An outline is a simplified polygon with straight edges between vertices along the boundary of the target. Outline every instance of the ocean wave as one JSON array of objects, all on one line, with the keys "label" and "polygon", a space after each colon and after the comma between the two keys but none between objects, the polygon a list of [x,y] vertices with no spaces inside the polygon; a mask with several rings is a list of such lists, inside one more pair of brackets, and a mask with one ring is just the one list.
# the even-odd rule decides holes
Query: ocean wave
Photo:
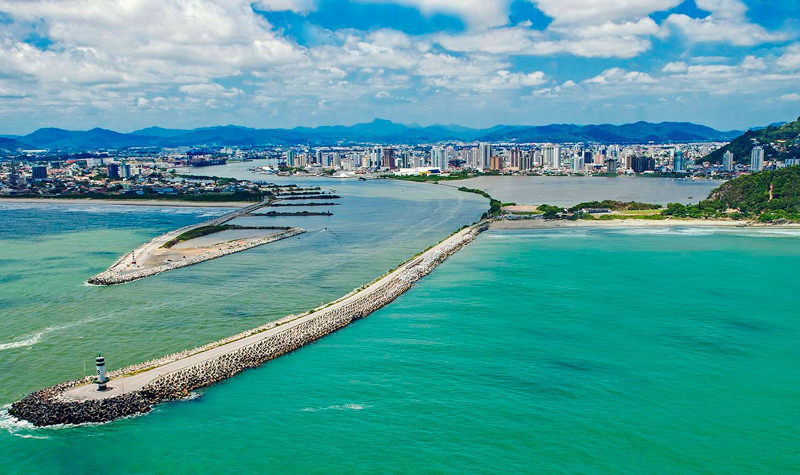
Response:
[{"label": "ocean wave", "polygon": [[355,411],[363,410],[371,406],[364,405],[358,404],[346,404],[342,405],[333,405],[325,407],[315,408],[305,408],[301,410],[304,412],[318,412],[332,410],[340,410],[338,411],[347,410],[357,410]]},{"label": "ocean wave", "polygon": [[0,351],[11,349],[29,347],[33,346],[39,343],[44,335],[78,325],[93,322],[99,320],[99,318],[90,318],[69,323],[63,325],[47,327],[27,335],[20,339],[12,342],[0,343]]},{"label": "ocean wave", "polygon": [[11,435],[16,437],[32,439],[49,439],[49,437],[45,436],[31,434],[30,432],[37,429],[34,425],[27,421],[22,420],[12,416],[9,412],[11,405],[9,404],[0,407],[0,429],[7,431]]},{"label": "ocean wave", "polygon": [[668,235],[691,236],[707,236],[719,233],[722,229],[712,228],[701,228],[697,227],[693,228],[651,227],[653,228],[627,228],[616,230],[609,229],[609,231],[614,233],[633,236],[642,235]]},{"label": "ocean wave", "polygon": [[29,347],[39,343],[42,337],[47,331],[47,329],[35,333],[30,336],[26,338],[11,342],[4,343],[0,343],[0,351],[17,348]]}]

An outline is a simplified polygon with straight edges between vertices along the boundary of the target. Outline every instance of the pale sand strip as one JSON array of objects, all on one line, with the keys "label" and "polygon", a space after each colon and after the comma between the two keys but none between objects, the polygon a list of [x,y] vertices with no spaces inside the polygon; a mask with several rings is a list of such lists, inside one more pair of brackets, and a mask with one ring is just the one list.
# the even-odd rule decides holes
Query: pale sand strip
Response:
[{"label": "pale sand strip", "polygon": [[501,220],[493,221],[490,225],[491,230],[538,229],[575,228],[627,228],[636,227],[640,228],[657,227],[678,227],[682,226],[703,227],[770,228],[783,228],[800,229],[800,223],[791,223],[778,225],[769,223],[759,223],[748,221],[720,220],[686,219],[647,220],[637,219],[597,220],[578,220],[574,221],[564,220],[525,219],[527,220]]},{"label": "pale sand strip", "polygon": [[61,198],[0,198],[0,202],[15,203],[71,205],[69,204],[90,205],[104,205],[145,206],[152,207],[156,206],[167,207],[210,208],[239,208],[253,204],[252,202],[196,202],[173,200],[138,200],[134,199],[128,200],[94,199],[82,198],[73,199]]}]

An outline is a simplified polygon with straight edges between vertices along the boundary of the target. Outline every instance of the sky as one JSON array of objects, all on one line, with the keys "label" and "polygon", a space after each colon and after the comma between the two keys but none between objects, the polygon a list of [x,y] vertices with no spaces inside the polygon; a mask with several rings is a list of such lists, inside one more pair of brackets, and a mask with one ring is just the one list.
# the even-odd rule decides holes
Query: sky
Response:
[{"label": "sky", "polygon": [[0,0],[0,134],[25,134],[43,126],[85,130],[96,126],[125,132],[150,126],[185,128],[231,124],[261,128],[363,123],[378,117],[408,124],[453,124],[483,128],[498,124],[607,123],[690,121],[724,130],[741,129],[797,118],[800,114],[800,0],[126,0]]}]

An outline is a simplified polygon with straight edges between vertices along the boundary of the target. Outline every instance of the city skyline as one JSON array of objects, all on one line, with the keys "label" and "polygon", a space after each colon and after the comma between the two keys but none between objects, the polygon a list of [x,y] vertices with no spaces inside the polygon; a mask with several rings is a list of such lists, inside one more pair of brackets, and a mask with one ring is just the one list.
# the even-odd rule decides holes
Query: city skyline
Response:
[{"label": "city skyline", "polygon": [[723,130],[744,129],[796,117],[800,101],[800,47],[796,25],[800,7],[794,1],[681,0],[591,1],[514,0],[449,2],[440,0],[308,0],[121,2],[111,9],[108,2],[0,1],[0,21],[4,25],[0,47],[0,131],[18,135],[42,127],[85,129],[100,127],[128,131],[152,125],[187,128],[231,123],[251,127],[285,127],[357,123],[381,116],[399,123],[448,123],[480,128],[496,124],[605,123],[691,121]]}]

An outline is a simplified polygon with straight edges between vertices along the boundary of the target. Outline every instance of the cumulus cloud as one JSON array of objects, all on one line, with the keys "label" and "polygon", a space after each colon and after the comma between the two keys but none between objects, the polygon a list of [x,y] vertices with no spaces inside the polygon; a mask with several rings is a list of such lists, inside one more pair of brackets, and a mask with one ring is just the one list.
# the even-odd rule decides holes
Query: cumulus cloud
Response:
[{"label": "cumulus cloud", "polygon": [[654,12],[668,10],[680,4],[683,0],[530,0],[546,15],[554,19],[556,24],[580,24],[585,25],[634,20],[639,20]]},{"label": "cumulus cloud", "polygon": [[694,42],[718,42],[727,43],[738,46],[750,46],[759,44],[783,41],[787,39],[787,34],[770,32],[758,24],[752,23],[746,18],[746,6],[739,0],[695,0],[699,8],[711,13],[704,18],[693,18],[684,14],[672,14],[667,18],[666,23],[683,33],[688,39]]},{"label": "cumulus cloud", "polygon": [[796,70],[800,69],[800,43],[796,43],[788,47],[784,54],[778,59],[777,63],[779,67],[785,70]]}]

